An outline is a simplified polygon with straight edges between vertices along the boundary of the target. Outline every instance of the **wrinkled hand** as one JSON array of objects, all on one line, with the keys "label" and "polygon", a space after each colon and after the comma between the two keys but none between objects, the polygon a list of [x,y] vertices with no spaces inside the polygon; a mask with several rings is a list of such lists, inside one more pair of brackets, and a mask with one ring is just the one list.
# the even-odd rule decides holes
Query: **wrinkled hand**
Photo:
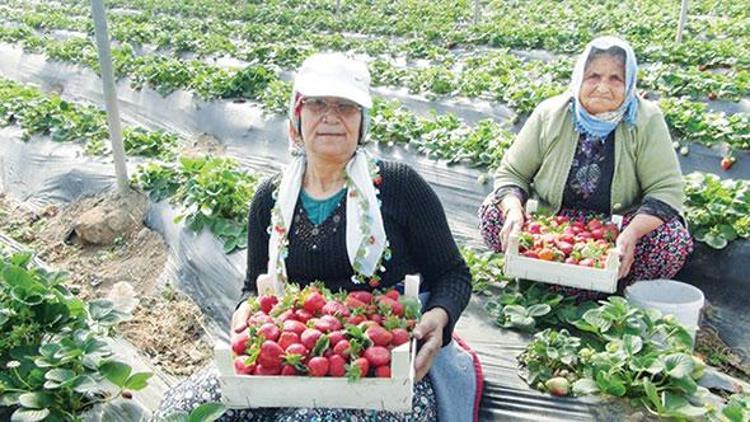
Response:
[{"label": "wrinkled hand", "polygon": [[506,252],[509,240],[511,234],[520,232],[523,226],[525,219],[523,210],[519,208],[509,208],[504,216],[505,220],[502,228],[500,232],[500,239],[503,252]]},{"label": "wrinkled hand", "polygon": [[619,251],[620,259],[620,268],[619,266],[618,280],[626,276],[630,273],[634,258],[635,246],[639,239],[632,231],[625,229],[618,237],[616,241],[616,245]]},{"label": "wrinkled hand", "polygon": [[414,330],[414,335],[416,339],[423,342],[422,346],[417,355],[415,365],[416,378],[418,382],[427,374],[432,365],[434,359],[442,348],[443,340],[443,331],[449,320],[447,312],[441,308],[433,308],[423,314],[421,319]]},{"label": "wrinkled hand", "polygon": [[247,322],[250,316],[250,308],[249,304],[246,300],[236,309],[232,317],[231,322],[231,326],[230,337],[234,336],[237,332],[238,334],[247,328]]}]

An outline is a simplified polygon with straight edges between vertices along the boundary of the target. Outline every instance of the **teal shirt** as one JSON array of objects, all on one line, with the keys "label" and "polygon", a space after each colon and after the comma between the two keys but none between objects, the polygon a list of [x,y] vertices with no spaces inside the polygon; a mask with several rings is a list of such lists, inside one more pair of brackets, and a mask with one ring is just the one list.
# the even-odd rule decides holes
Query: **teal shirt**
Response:
[{"label": "teal shirt", "polygon": [[301,189],[300,193],[300,197],[302,201],[302,205],[308,217],[313,224],[319,225],[327,219],[336,208],[346,193],[346,188],[342,188],[341,190],[330,197],[325,199],[320,200],[310,197],[304,189]]}]

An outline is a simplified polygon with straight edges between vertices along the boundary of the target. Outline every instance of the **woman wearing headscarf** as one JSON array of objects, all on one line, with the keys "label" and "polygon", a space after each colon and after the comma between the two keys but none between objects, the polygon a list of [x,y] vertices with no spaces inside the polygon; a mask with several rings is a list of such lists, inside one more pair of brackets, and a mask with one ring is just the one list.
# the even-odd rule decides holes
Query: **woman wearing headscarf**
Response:
[{"label": "woman wearing headscarf", "polygon": [[600,37],[589,43],[575,65],[570,88],[566,93],[544,101],[533,111],[504,157],[495,175],[495,190],[488,196],[479,210],[480,228],[486,243],[496,251],[504,250],[510,234],[521,229],[525,220],[525,202],[530,196],[538,199],[541,205],[558,214],[576,219],[588,217],[596,213],[625,215],[623,228],[616,241],[621,257],[619,278],[626,284],[632,281],[674,277],[694,247],[682,217],[684,197],[681,172],[665,120],[657,105],[638,97],[636,89],[637,65],[633,50],[627,42],[614,37]]},{"label": "woman wearing headscarf", "polygon": [[[247,267],[243,296],[232,318],[232,336],[242,331],[250,315],[248,298],[256,295],[256,279],[272,277],[274,283],[292,282],[304,286],[318,280],[334,291],[385,289],[396,287],[407,274],[421,273],[421,289],[429,294],[414,332],[421,345],[416,358],[416,380],[412,414],[359,410],[327,409],[254,409],[230,410],[224,416],[224,420],[343,420],[362,419],[435,421],[439,411],[436,392],[445,381],[436,380],[431,369],[442,351],[457,346],[451,341],[454,325],[467,304],[471,293],[470,273],[453,239],[437,195],[418,174],[405,164],[376,160],[363,149],[372,101],[369,92],[370,76],[366,65],[339,54],[319,54],[306,59],[296,75],[290,104],[289,137],[292,160],[283,172],[262,182],[257,189],[249,209]],[[221,396],[215,370],[208,370],[194,376],[170,392],[162,404],[159,416],[175,410],[189,410],[208,400],[219,401]],[[475,401],[456,396],[462,403]],[[470,419],[474,409],[471,404],[467,411]]]}]

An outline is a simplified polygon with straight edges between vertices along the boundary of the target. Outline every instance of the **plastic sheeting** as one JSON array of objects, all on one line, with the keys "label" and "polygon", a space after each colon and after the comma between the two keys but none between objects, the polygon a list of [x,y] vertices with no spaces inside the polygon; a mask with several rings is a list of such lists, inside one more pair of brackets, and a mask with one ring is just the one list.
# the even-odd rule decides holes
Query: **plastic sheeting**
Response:
[{"label": "plastic sheeting", "polygon": [[[126,124],[138,123],[153,129],[160,128],[175,132],[187,138],[207,132],[227,147],[227,155],[237,158],[243,166],[266,173],[277,171],[287,161],[285,121],[282,117],[267,117],[251,103],[203,102],[182,91],[163,98],[151,90],[133,91],[122,81],[117,85],[121,113]],[[621,419],[635,411],[622,401],[601,401],[594,397],[575,399],[554,398],[529,388],[517,374],[516,355],[522,351],[528,340],[526,336],[494,326],[481,308],[483,299],[475,297],[459,322],[457,331],[479,353],[485,372],[485,387],[481,412],[482,419],[547,420],[602,420]],[[225,256],[219,241],[207,233],[195,234],[172,222],[177,211],[166,202],[150,204],[146,224],[163,234],[170,249],[170,275],[180,288],[196,301],[206,315],[210,334],[216,338],[227,339],[226,326],[239,296],[245,265],[245,250]],[[78,146],[54,143],[46,137],[35,137],[28,143],[22,143],[19,129],[10,127],[0,131],[0,153],[6,169],[2,179],[11,196],[35,202],[67,203],[83,195],[93,194],[113,185],[113,166],[108,160],[85,157]],[[481,244],[477,227],[476,210],[492,186],[478,184],[477,179],[482,171],[461,166],[449,166],[425,158],[403,148],[373,148],[374,153],[385,159],[406,161],[425,177],[440,197],[455,236],[462,242],[477,246]],[[102,104],[98,77],[88,70],[60,63],[48,62],[39,56],[26,54],[15,48],[0,44],[0,74],[25,82],[32,82],[46,89],[62,90],[64,98]],[[720,152],[694,146],[687,158],[681,158],[684,172],[695,170],[716,171],[711,163]],[[747,301],[734,291],[734,295],[704,288],[709,300],[720,309],[737,309],[733,303]],[[503,113],[501,108],[472,107],[467,111],[456,104],[448,104],[459,116],[476,119],[481,116],[497,118]],[[746,248],[737,255],[727,255],[728,262],[750,262]],[[735,280],[723,272],[722,283],[735,286],[743,280],[741,271],[737,271]],[[706,271],[698,276],[708,286],[719,276]],[[711,268],[700,263],[704,252],[698,252],[695,259],[695,267]],[[733,171],[745,175],[741,157]],[[739,348],[749,345],[745,337],[742,344],[732,344]],[[136,160],[130,158],[131,171]]]}]

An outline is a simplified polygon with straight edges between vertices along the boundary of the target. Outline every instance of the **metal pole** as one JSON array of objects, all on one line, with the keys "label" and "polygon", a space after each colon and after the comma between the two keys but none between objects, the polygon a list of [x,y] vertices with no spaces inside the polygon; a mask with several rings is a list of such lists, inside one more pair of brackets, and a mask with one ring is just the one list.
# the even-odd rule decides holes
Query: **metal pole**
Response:
[{"label": "metal pole", "polygon": [[474,25],[476,25],[479,23],[480,15],[480,4],[479,0],[474,0]]},{"label": "metal pole", "polygon": [[102,82],[109,129],[118,187],[122,194],[129,192],[127,171],[125,160],[125,154],[123,145],[117,98],[115,88],[112,65],[110,46],[103,0],[91,0],[92,11]]},{"label": "metal pole", "polygon": [[682,0],[681,5],[681,9],[679,23],[675,41],[679,45],[682,41],[684,28],[687,17],[688,4],[688,0]]}]

